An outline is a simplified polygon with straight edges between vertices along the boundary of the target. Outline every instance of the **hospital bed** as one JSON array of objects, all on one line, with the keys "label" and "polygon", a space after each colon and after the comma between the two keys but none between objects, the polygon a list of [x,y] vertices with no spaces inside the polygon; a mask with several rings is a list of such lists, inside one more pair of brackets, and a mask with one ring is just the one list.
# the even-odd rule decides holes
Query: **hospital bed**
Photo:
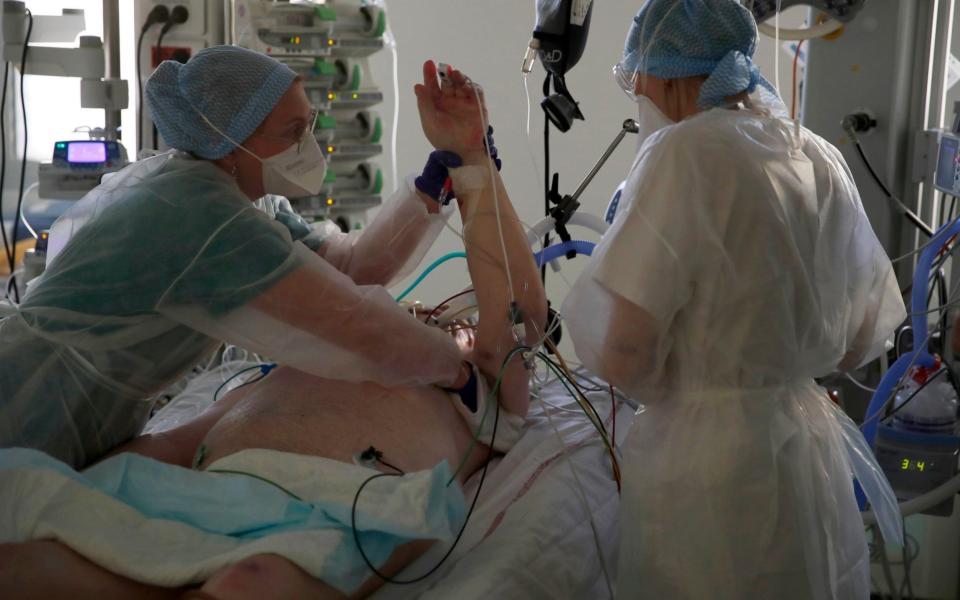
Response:
[{"label": "hospital bed", "polygon": [[[452,598],[467,600],[485,598],[611,598],[616,566],[618,496],[608,456],[594,428],[558,380],[546,381],[531,403],[524,434],[510,452],[491,463],[475,509],[458,545],[438,570],[424,581],[409,585],[386,584],[372,597],[378,600]],[[144,432],[153,433],[174,427],[198,414],[211,403],[214,391],[232,374],[254,363],[232,363],[196,377],[149,422]],[[434,567],[450,547],[439,543],[395,577],[399,580],[413,580]],[[610,429],[613,403],[608,390],[585,393]],[[623,438],[634,410],[616,400],[617,438]],[[480,478],[479,472],[465,485],[465,496],[472,499]]]}]

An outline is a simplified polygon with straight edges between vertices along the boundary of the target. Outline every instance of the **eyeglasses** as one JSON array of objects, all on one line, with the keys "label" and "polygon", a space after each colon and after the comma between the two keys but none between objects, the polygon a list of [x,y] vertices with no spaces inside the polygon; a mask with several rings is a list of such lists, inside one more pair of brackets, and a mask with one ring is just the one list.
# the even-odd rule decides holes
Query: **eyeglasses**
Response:
[{"label": "eyeglasses", "polygon": [[307,125],[304,131],[301,131],[295,138],[258,133],[253,134],[253,136],[284,141],[289,143],[296,144],[298,153],[300,152],[304,138],[306,133],[312,133],[315,129],[318,116],[318,112],[316,109],[312,109],[307,120]]}]

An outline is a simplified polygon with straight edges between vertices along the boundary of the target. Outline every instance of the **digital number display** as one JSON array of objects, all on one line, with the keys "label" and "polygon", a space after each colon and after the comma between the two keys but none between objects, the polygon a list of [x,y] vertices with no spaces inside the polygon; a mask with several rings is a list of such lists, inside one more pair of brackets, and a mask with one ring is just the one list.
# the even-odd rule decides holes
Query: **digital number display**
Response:
[{"label": "digital number display", "polygon": [[106,145],[100,142],[74,142],[67,145],[67,161],[70,163],[89,164],[94,163],[105,163],[107,160],[107,152]]},{"label": "digital number display", "polygon": [[929,463],[924,460],[919,460],[907,458],[903,458],[900,466],[902,471],[924,472],[933,467],[933,463]]}]

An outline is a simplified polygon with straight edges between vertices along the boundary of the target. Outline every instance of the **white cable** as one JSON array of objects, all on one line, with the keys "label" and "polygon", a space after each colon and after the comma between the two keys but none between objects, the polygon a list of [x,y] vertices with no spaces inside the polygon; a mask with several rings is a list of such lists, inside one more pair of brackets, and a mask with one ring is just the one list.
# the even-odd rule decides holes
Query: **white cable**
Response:
[{"label": "white cable", "polygon": [[[493,161],[491,158],[487,162],[493,194],[495,217],[497,222],[498,234],[504,260],[504,264],[509,291],[509,300],[513,306],[516,302],[513,283],[508,254],[502,227],[502,221],[500,211],[496,177]],[[474,84],[471,88],[477,101],[482,129],[482,136],[485,141],[488,129],[488,125],[484,112],[485,107],[480,95],[478,87]]]},{"label": "white cable", "polygon": [[444,226],[465,243],[465,239],[461,232],[457,231],[451,224],[450,226],[449,220],[443,219]]},{"label": "white cable", "polygon": [[780,61],[779,59],[781,50],[780,45],[780,14],[782,6],[782,0],[777,0],[775,11],[775,27],[774,42],[775,40],[774,52],[775,86],[778,95],[780,93],[782,98],[780,84]]},{"label": "white cable", "polygon": [[[552,418],[551,411],[545,407],[544,412],[556,436],[561,448],[561,455],[565,460],[572,474],[577,487],[582,504],[582,507],[586,513],[590,524],[598,554],[598,557],[610,598],[614,598],[613,588],[607,568],[599,534],[594,521],[592,511],[589,506],[581,481],[567,451],[568,449],[562,435],[557,428]],[[541,398],[542,403],[547,404]]]},{"label": "white cable", "polygon": [[885,549],[881,548],[880,557],[880,561],[884,575],[884,577],[891,592],[891,597],[895,600],[901,600],[896,584],[895,584],[890,565]]},{"label": "white cable", "polygon": [[[526,117],[526,136],[529,141],[531,126],[531,100],[529,88],[528,74],[523,74],[521,75],[523,83],[525,95]],[[532,151],[531,153],[531,159],[532,157]]]},{"label": "white cable", "polygon": [[392,177],[394,189],[399,189],[398,174],[398,137],[400,106],[399,81],[398,70],[398,54],[396,41],[392,40],[391,48],[392,60],[393,88],[394,94],[393,117],[391,136],[391,161]]},{"label": "white cable", "polygon": [[875,388],[871,388],[862,383],[855,378],[849,373],[845,372],[844,376],[858,387],[868,392],[873,393],[877,392]]},{"label": "white cable", "polygon": [[935,242],[937,241],[936,238],[932,238],[916,249],[900,256],[889,260],[893,264],[895,264],[922,252]]},{"label": "white cable", "polygon": [[824,23],[805,29],[798,29],[778,28],[765,23],[758,24],[758,31],[769,37],[791,41],[809,40],[825,36],[835,32],[843,27],[843,23],[835,20],[829,20]]},{"label": "white cable", "polygon": [[33,189],[38,188],[39,182],[33,182],[26,190],[20,200],[20,211],[19,216],[28,231],[35,239],[39,237],[37,233],[29,223],[24,213],[24,209],[26,208],[26,203],[24,200],[30,193]]},{"label": "white cable", "polygon": [[[901,513],[904,518],[929,509],[947,500],[952,498],[955,494],[960,493],[960,474],[958,474],[935,489],[923,495],[908,501],[903,502],[898,505]],[[871,526],[877,523],[876,514],[872,511],[864,511],[861,515],[866,526]]]},{"label": "white cable", "polygon": [[522,74],[525,97],[525,105],[527,116],[526,127],[525,144],[527,152],[533,171],[532,177],[537,178],[541,172],[540,166],[536,159],[534,147],[530,137],[531,119],[531,108],[532,104],[528,85],[529,83],[528,74]]},{"label": "white cable", "polygon": [[540,398],[541,403],[550,407],[560,412],[574,413],[579,414],[583,414],[583,409],[570,409],[559,406],[547,401],[546,399]]}]

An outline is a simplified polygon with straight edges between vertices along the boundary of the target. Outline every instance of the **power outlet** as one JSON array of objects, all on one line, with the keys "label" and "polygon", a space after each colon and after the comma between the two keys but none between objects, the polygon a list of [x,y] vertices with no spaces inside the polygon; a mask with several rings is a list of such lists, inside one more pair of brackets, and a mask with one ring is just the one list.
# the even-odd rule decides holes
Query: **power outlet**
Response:
[{"label": "power outlet", "polygon": [[151,57],[153,69],[158,67],[160,63],[166,60],[171,60],[182,63],[186,63],[190,58],[193,50],[189,47],[173,46],[162,46],[158,48],[153,46]]},{"label": "power outlet", "polygon": [[176,6],[180,5],[188,9],[189,13],[189,19],[185,23],[178,25],[171,29],[168,35],[173,39],[178,40],[182,37],[194,38],[204,36],[207,32],[206,18],[207,8],[207,0],[153,0],[150,7],[146,9],[148,12],[152,5],[161,4],[165,4],[171,11]]}]

